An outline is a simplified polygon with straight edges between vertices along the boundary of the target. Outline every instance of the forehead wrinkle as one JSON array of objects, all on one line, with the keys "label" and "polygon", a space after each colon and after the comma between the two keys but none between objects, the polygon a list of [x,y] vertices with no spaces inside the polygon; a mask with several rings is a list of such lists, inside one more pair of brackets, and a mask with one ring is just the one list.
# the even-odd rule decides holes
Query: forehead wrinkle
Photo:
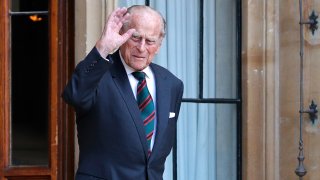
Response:
[{"label": "forehead wrinkle", "polygon": [[133,34],[133,35],[137,36],[142,36],[148,38],[159,38],[161,35],[161,30],[160,26],[157,22],[153,21],[152,21],[147,24],[145,22],[148,20],[144,19],[132,19],[132,20],[129,27],[132,28],[134,28],[136,30]]},{"label": "forehead wrinkle", "polygon": [[158,36],[157,38],[156,35],[141,34],[140,32],[136,31],[133,33],[133,36],[142,37],[149,40],[157,40]]}]

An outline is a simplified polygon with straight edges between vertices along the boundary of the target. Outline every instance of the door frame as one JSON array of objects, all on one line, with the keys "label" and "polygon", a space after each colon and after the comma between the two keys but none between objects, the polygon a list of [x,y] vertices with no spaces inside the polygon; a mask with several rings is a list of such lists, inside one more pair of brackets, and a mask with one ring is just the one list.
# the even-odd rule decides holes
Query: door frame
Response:
[{"label": "door frame", "polygon": [[60,96],[62,91],[74,68],[74,0],[66,1],[62,0],[50,1],[49,12],[49,57],[50,61],[49,66],[49,108],[49,155],[50,153],[48,167],[34,166],[10,166],[10,62],[10,29],[9,0],[4,0],[0,5],[0,37],[3,41],[0,42],[0,127],[0,180],[11,179],[22,179],[28,176],[28,179],[74,179],[74,115],[72,109],[63,102]]}]

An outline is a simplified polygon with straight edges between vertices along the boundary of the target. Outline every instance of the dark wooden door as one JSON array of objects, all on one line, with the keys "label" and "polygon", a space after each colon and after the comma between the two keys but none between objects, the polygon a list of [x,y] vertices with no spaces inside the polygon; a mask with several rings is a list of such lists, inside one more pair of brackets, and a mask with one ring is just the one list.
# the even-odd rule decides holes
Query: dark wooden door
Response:
[{"label": "dark wooden door", "polygon": [[62,101],[60,94],[74,65],[73,35],[74,21],[74,1],[54,0],[3,0],[0,5],[0,112],[0,180],[33,179],[73,179],[74,170],[74,143],[73,138],[74,134],[74,120],[72,112]]}]

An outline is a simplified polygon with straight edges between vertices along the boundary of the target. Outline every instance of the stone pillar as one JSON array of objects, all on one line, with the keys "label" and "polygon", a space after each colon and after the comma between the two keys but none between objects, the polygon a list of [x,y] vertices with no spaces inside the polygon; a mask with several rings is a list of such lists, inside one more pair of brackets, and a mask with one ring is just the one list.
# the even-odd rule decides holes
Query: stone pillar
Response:
[{"label": "stone pillar", "polygon": [[242,38],[243,52],[242,56],[243,62],[243,153],[243,179],[250,180],[279,180],[279,86],[279,0],[243,0],[242,14],[243,18],[242,27],[243,36]]},{"label": "stone pillar", "polygon": [[[105,24],[108,14],[112,12],[112,10],[116,8],[117,4],[117,0],[76,0],[75,3],[75,60],[76,64],[80,62],[91,50],[100,36]],[[79,152],[78,147],[77,133],[75,130],[75,170],[77,169]]]}]

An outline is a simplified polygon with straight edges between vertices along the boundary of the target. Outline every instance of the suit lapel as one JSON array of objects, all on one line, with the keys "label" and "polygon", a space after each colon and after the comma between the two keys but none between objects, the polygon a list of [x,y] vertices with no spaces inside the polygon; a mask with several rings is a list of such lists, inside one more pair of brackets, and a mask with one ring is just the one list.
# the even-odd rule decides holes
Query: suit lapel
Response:
[{"label": "suit lapel", "polygon": [[170,96],[169,87],[166,83],[166,79],[167,79],[166,75],[164,75],[158,67],[153,64],[149,64],[152,69],[155,76],[156,84],[156,98],[157,118],[157,127],[155,143],[151,154],[151,159],[154,155],[155,157],[158,152],[159,146],[161,146],[164,133],[167,126],[168,125],[170,101]]},{"label": "suit lapel", "polygon": [[[111,69],[111,73],[114,81],[122,97],[125,102],[133,120],[139,135],[144,151],[146,157],[147,157],[148,151],[147,143],[144,130],[143,123],[141,119],[140,112],[133,94],[127,75],[120,58],[118,52],[112,56],[108,58],[114,63],[114,68]],[[169,116],[170,98],[170,94],[169,87],[166,83],[166,75],[162,73],[162,72],[158,67],[153,64],[149,64],[154,74],[156,83],[156,97],[157,119],[157,129],[155,143],[151,155],[150,159],[157,154],[162,141],[165,130],[168,124]]]},{"label": "suit lapel", "polygon": [[145,133],[142,120],[141,121],[140,111],[137,105],[137,103],[132,92],[132,91],[127,75],[120,58],[118,51],[112,58],[111,56],[111,60],[114,64],[114,69],[113,67],[111,71],[113,79],[122,97],[125,102],[133,120],[139,135],[144,151],[146,158],[147,156],[148,150],[146,136],[145,138]]}]

